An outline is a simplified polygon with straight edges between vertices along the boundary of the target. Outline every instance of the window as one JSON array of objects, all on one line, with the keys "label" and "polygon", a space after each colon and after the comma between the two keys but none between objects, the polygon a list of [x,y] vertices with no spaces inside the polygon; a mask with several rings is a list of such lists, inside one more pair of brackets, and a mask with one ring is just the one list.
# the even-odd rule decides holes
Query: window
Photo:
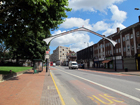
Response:
[{"label": "window", "polygon": [[126,40],[129,40],[129,35],[126,35]]},{"label": "window", "polygon": [[116,49],[116,53],[118,53],[118,49]]},{"label": "window", "polygon": [[119,48],[119,52],[121,52],[121,48]]},{"label": "window", "polygon": [[123,41],[125,41],[125,37],[123,37]]},{"label": "window", "polygon": [[110,49],[110,54],[112,54],[111,50]]},{"label": "window", "polygon": [[134,50],[134,46],[132,44],[131,49],[132,50]]},{"label": "window", "polygon": [[63,50],[64,52],[64,49]]},{"label": "window", "polygon": [[133,34],[131,34],[131,40],[133,38]]},{"label": "window", "polygon": [[118,39],[118,43],[120,43],[120,39]]},{"label": "window", "polygon": [[131,46],[127,45],[127,51],[130,51],[130,47]]},{"label": "window", "polygon": [[140,31],[136,32],[136,36],[139,37],[139,32]]},{"label": "window", "polygon": [[123,47],[125,53],[126,49],[124,46],[124,49]]},{"label": "window", "polygon": [[140,42],[137,46],[137,49],[140,49]]}]

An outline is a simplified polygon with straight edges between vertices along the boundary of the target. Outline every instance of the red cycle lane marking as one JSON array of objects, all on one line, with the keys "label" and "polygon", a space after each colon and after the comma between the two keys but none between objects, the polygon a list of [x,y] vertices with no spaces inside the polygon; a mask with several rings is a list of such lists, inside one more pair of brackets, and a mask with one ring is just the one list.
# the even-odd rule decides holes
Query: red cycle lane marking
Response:
[{"label": "red cycle lane marking", "polygon": [[70,81],[71,84],[79,90],[81,90],[85,95],[86,93],[86,96],[92,100],[92,101],[98,105],[128,105],[121,99],[119,99],[103,92],[94,88],[95,87],[92,87],[80,81],[76,80],[74,80]]},{"label": "red cycle lane marking", "polygon": [[56,70],[58,69],[54,68],[50,67],[51,70]]}]

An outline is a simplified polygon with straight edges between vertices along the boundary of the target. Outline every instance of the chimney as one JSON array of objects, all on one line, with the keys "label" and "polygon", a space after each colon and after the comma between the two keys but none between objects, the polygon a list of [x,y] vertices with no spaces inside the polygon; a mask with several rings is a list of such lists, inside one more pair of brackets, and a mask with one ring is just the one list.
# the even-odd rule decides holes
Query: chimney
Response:
[{"label": "chimney", "polygon": [[119,33],[120,32],[120,28],[118,26],[117,28],[117,33]]},{"label": "chimney", "polygon": [[138,17],[139,19],[139,24],[140,22],[140,16]]}]

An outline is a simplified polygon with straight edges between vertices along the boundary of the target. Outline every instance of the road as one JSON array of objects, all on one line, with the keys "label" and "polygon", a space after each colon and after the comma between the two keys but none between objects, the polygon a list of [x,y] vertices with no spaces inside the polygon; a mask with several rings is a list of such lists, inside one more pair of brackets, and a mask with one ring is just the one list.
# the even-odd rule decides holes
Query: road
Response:
[{"label": "road", "polygon": [[62,97],[65,103],[65,105],[140,105],[140,77],[138,76],[132,76],[118,73],[114,73],[95,71],[91,70],[79,69],[68,69],[68,67],[64,66],[57,66],[52,68],[51,72],[54,79]]}]

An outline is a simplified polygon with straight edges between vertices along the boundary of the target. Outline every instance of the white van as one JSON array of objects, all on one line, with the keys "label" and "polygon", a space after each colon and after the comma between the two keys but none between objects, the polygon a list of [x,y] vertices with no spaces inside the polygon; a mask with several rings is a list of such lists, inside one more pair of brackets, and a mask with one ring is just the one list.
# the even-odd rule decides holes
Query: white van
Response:
[{"label": "white van", "polygon": [[69,64],[69,69],[78,69],[78,65],[76,61],[70,61]]}]

